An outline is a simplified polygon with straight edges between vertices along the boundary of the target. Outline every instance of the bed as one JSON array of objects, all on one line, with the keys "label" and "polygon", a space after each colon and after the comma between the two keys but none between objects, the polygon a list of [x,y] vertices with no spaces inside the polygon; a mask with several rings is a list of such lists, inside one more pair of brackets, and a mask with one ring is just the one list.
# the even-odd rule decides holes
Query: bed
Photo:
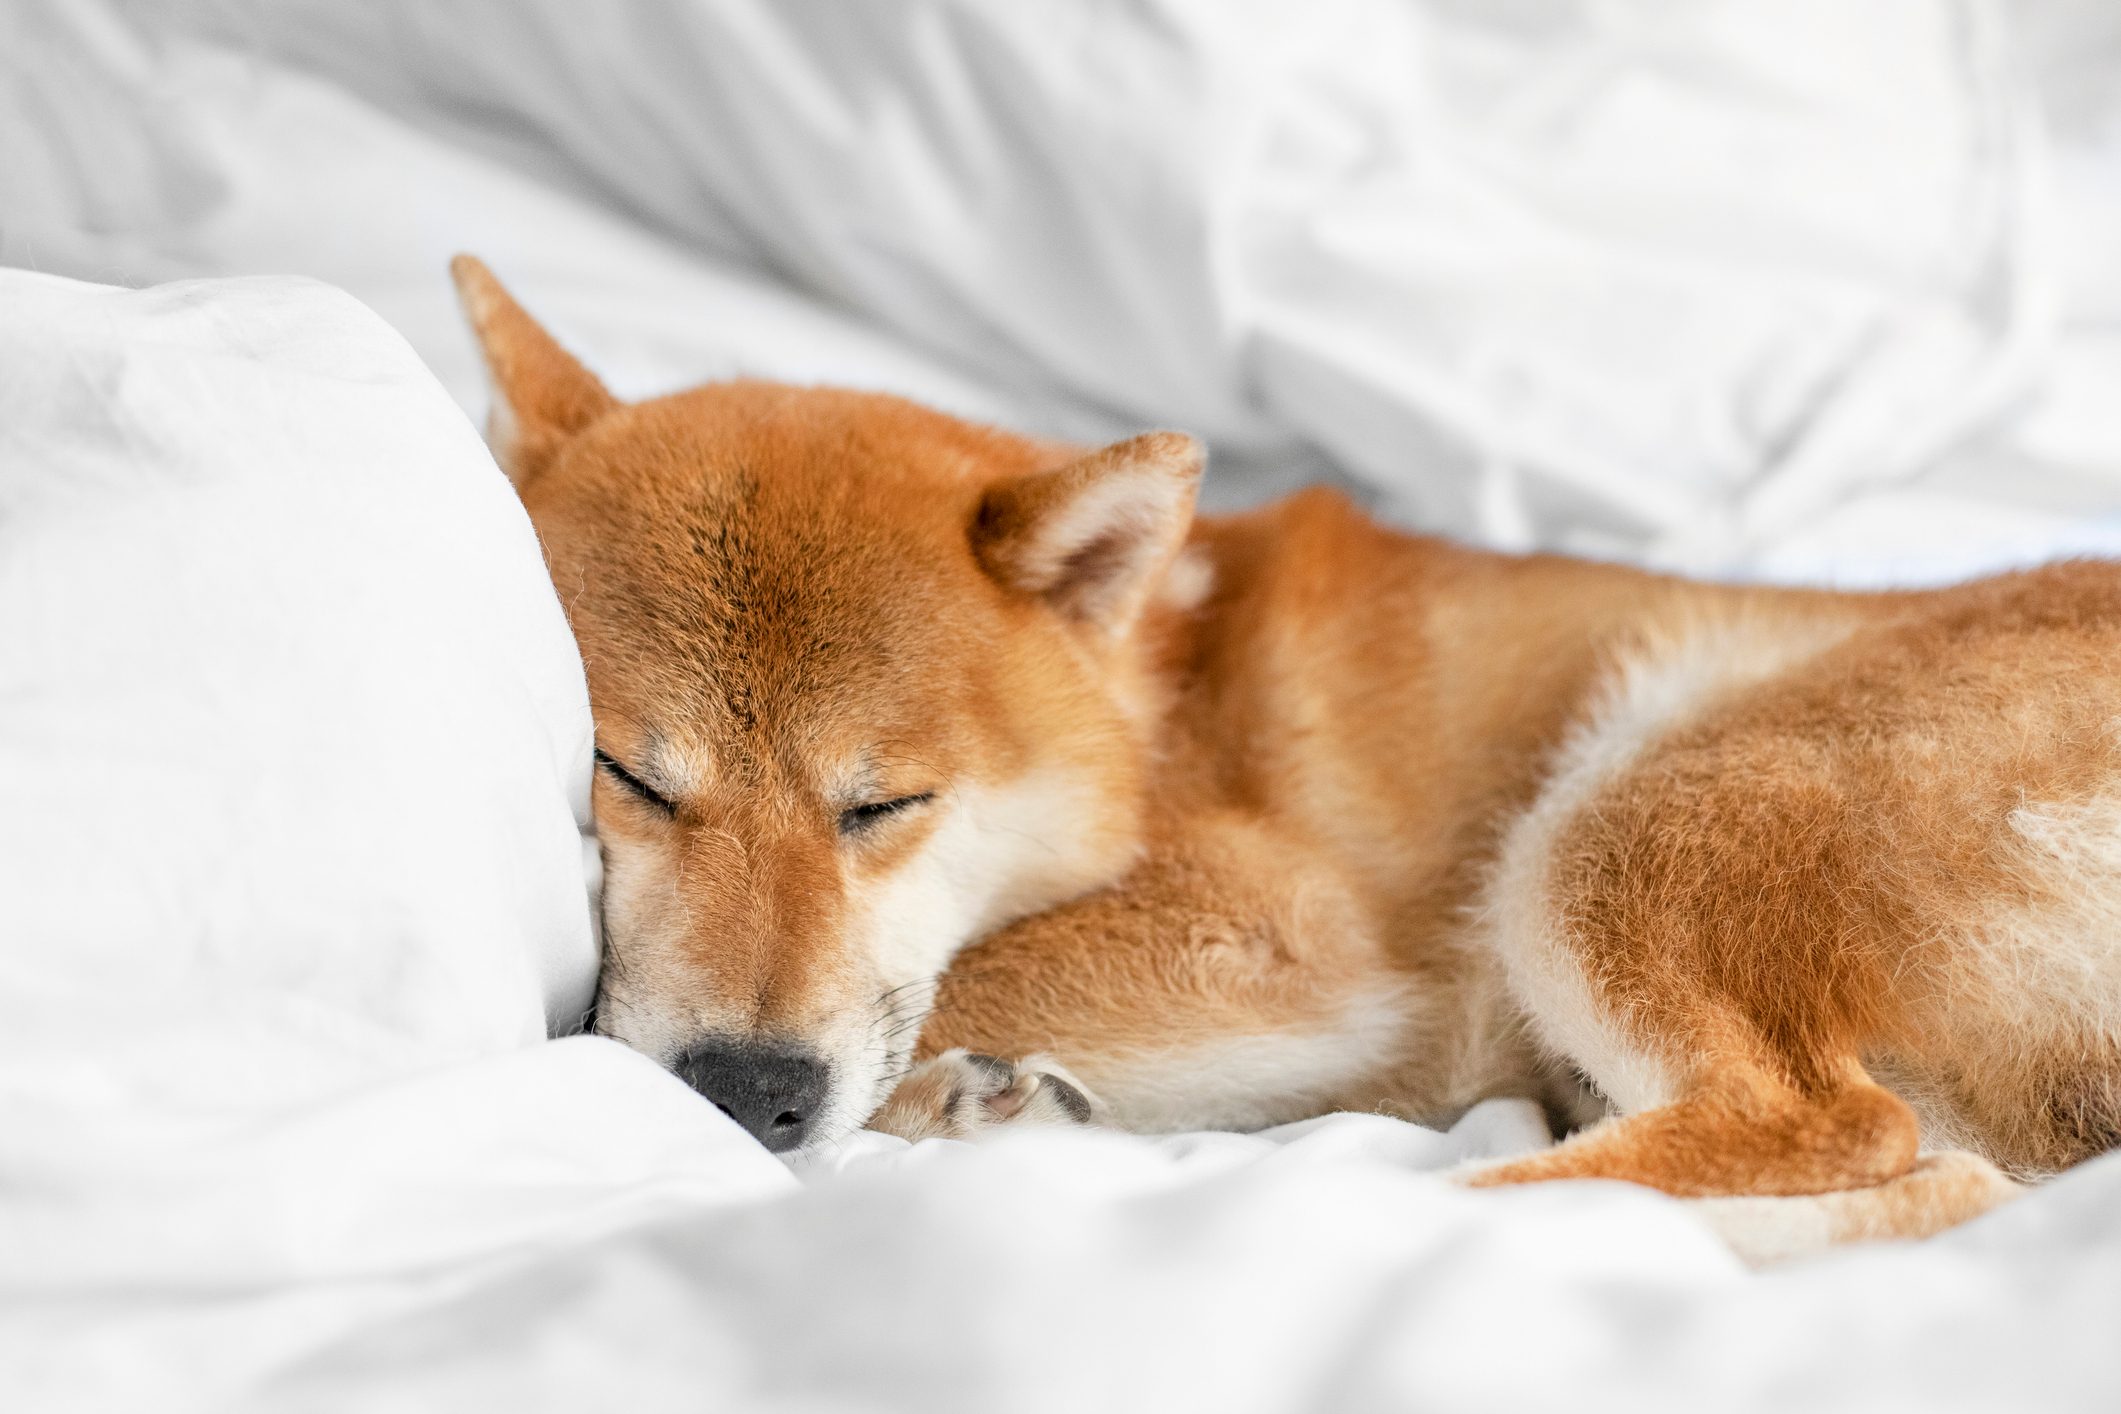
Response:
[{"label": "bed", "polygon": [[596,969],[587,693],[529,525],[473,430],[486,398],[443,273],[450,253],[475,250],[624,396],[740,373],[891,389],[973,416],[1087,441],[1170,424],[1209,438],[1211,505],[1332,480],[1397,522],[1507,548],[1552,548],[1704,574],[1854,585],[1925,583],[2121,542],[2121,11],[2095,0],[1347,3],[647,1],[10,0],[0,11],[0,972],[0,1398],[11,1409],[1493,1410],[1523,1408],[2106,1409],[2121,1378],[2121,1154],[1941,1238],[1748,1272],[1680,1204],[1620,1184],[1466,1193],[1439,1171],[1549,1142],[1530,1104],[1490,1101],[1445,1132],[1353,1114],[1251,1135],[1027,1131],[974,1145],[859,1135],[791,1170],[642,1056],[574,1029]]}]

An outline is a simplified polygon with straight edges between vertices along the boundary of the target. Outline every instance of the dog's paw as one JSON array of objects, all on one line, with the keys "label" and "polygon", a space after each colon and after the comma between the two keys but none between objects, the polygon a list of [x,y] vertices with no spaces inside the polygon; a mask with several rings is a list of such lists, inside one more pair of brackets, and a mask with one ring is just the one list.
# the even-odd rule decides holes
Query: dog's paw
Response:
[{"label": "dog's paw", "polygon": [[1015,1063],[955,1048],[914,1066],[868,1123],[870,1129],[914,1140],[933,1137],[967,1138],[1003,1125],[1086,1125],[1096,1122],[1097,1103],[1089,1091],[1048,1057],[1034,1056]]},{"label": "dog's paw", "polygon": [[2028,1190],[1995,1167],[1988,1159],[1963,1150],[1924,1154],[1908,1173],[1873,1186],[1809,1196],[1691,1198],[1685,1201],[1751,1266],[1761,1268],[1844,1244],[1879,1240],[1925,1238],[1982,1215],[2024,1194]]}]

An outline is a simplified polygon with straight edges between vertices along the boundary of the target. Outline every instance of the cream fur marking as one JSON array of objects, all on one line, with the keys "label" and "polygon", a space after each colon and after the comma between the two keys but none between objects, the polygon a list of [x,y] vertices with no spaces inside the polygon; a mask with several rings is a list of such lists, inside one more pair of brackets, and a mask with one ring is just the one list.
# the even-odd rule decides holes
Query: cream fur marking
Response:
[{"label": "cream fur marking", "polygon": [[1157,601],[1165,607],[1182,612],[1193,612],[1206,603],[1215,586],[1214,566],[1197,547],[1187,547],[1174,557],[1157,590]]},{"label": "cream fur marking", "polygon": [[1167,1049],[1143,1048],[1077,1065],[1120,1127],[1140,1132],[1169,1132],[1206,1128],[1259,1129],[1317,1114],[1375,1079],[1382,1058],[1404,1053],[1424,1014],[1416,996],[1401,988],[1377,988],[1350,995],[1330,1020],[1318,1026],[1226,1038],[1212,1043]]},{"label": "cream fur marking", "polygon": [[1615,665],[1587,722],[1565,743],[1535,803],[1508,830],[1491,879],[1482,925],[1540,1039],[1556,1052],[1571,1057],[1618,1112],[1631,1114],[1673,1100],[1680,1083],[1669,1062],[1634,1043],[1603,1007],[1557,922],[1549,875],[1555,844],[1575,819],[1658,738],[1686,724],[1715,703],[1815,656],[1848,636],[1849,627],[1813,622],[1801,625],[1740,619],[1704,622],[1646,645]]},{"label": "cream fur marking", "polygon": [[865,909],[876,942],[874,953],[888,986],[919,975],[934,977],[966,942],[1002,922],[1079,892],[1107,875],[1109,860],[1101,857],[1088,869],[1074,845],[1096,829],[1097,802],[1059,775],[1039,775],[999,788],[968,786],[944,799],[950,813],[913,862],[895,872]]},{"label": "cream fur marking", "polygon": [[[1995,1153],[1992,1140],[2053,1101],[2045,1060],[2105,1045],[2111,1067],[2102,1079],[2091,1066],[2076,1075],[2080,1104],[2110,1123],[2121,1118],[2121,797],[2108,796],[2072,804],[2028,803],[2011,812],[2006,825],[2017,842],[2012,862],[2023,887],[2015,897],[1990,899],[1944,948],[1931,943],[1922,950],[1920,985],[1906,986],[1916,1044],[1872,1058],[1878,1076],[1916,1109],[1926,1143]],[[1968,1094],[1963,1078],[1973,1072],[1984,1077],[1977,1092]]]},{"label": "cream fur marking", "polygon": [[819,1042],[843,1074],[830,1107],[817,1121],[815,1145],[858,1127],[882,1100],[912,1049],[916,1028],[909,1025],[893,1037],[899,1021],[932,1006],[935,980],[958,950],[999,923],[1080,892],[1106,876],[1110,860],[1061,847],[1096,830],[1096,801],[1061,776],[1037,775],[1000,787],[965,786],[942,799],[949,814],[913,860],[894,872],[860,910],[854,929],[867,931],[880,994],[895,996],[901,1016],[887,1030],[866,1013]]},{"label": "cream fur marking", "polygon": [[1761,1266],[1809,1255],[1846,1242],[1925,1237],[1976,1217],[2025,1191],[1977,1155],[1956,1151],[1925,1155],[1909,1173],[1880,1185],[1812,1196],[1699,1198],[1684,1200],[1746,1263]]}]

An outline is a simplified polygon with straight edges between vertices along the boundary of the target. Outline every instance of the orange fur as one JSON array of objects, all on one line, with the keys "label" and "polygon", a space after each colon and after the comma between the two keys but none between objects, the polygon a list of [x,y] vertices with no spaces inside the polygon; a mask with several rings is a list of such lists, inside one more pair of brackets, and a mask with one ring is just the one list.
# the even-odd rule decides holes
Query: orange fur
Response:
[{"label": "orange fur", "polygon": [[[873,1059],[846,1123],[874,1110],[913,1041],[950,1072],[916,1072],[893,1104],[909,1133],[941,1129],[921,1095],[964,1098],[969,1070],[950,1048],[1058,1058],[1115,1121],[1141,1128],[1263,1124],[1350,1106],[1439,1121],[1492,1094],[1537,1095],[1565,1124],[1593,1114],[1578,1073],[1621,1114],[1547,1153],[1469,1176],[1481,1185],[1580,1175],[1620,1178],[1717,1203],[1840,1193],[1802,1211],[1825,1240],[1933,1231],[2013,1191],[1986,1163],[2035,1176],[2113,1146],[2121,1129],[2121,860],[2121,571],[2072,563],[1931,593],[1862,595],[1703,585],[1562,558],[1498,556],[1377,527],[1340,496],[1316,490],[1244,515],[1190,521],[1198,445],[1166,433],[1089,454],[1008,436],[881,396],[734,383],[619,407],[472,263],[458,271],[508,411],[496,424],[583,646],[603,748],[668,788],[667,818],[603,779],[597,800],[611,877],[604,1025],[657,1055],[714,1032],[787,1036]],[[832,830],[848,801],[934,792],[870,838]],[[895,937],[932,916],[939,947],[895,973]],[[1923,1142],[1972,1151],[1918,1166]]]}]

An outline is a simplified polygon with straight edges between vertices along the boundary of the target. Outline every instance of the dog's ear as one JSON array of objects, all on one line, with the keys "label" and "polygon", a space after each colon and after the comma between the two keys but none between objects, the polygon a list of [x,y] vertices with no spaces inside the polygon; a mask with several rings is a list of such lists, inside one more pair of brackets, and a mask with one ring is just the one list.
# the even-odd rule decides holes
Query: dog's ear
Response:
[{"label": "dog's ear", "polygon": [[1065,616],[1117,635],[1136,621],[1159,577],[1183,543],[1191,520],[1206,453],[1198,440],[1179,433],[1157,431],[1117,443],[1064,466],[1003,482],[985,493],[971,532],[974,550],[987,572],[1008,588],[1042,598]]},{"label": "dog's ear", "polygon": [[481,261],[465,253],[453,258],[450,268],[464,309],[483,352],[492,393],[486,438],[499,464],[518,488],[524,486],[566,441],[618,404],[597,379],[524,311]]}]

